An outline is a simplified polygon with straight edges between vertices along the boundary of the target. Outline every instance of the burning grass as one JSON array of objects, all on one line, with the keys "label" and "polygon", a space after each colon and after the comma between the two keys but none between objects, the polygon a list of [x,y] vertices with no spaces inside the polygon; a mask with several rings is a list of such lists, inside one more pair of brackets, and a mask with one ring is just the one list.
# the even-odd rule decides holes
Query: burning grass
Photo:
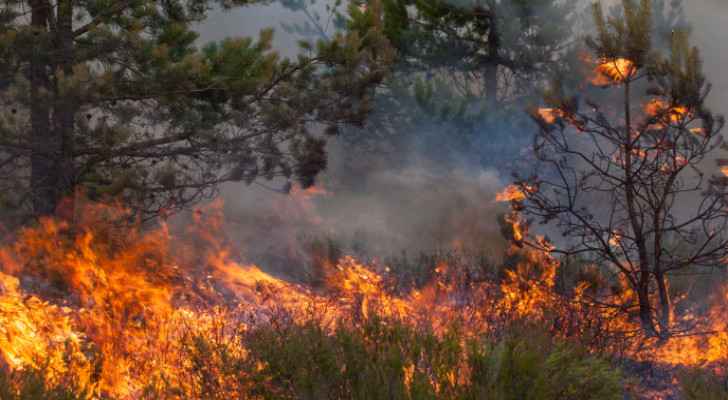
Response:
[{"label": "burning grass", "polygon": [[[123,208],[89,204],[75,225],[48,218],[17,233],[0,251],[0,364],[13,396],[19,396],[33,376],[42,376],[42,390],[84,389],[84,398],[381,398],[481,398],[486,393],[501,393],[493,398],[576,399],[621,399],[621,375],[594,354],[624,355],[692,366],[726,360],[725,326],[703,326],[717,332],[709,336],[677,338],[657,350],[656,344],[637,339],[638,324],[616,309],[595,307],[588,301],[595,287],[582,280],[567,290],[558,286],[560,263],[547,252],[511,247],[499,278],[485,279],[463,274],[459,266],[439,263],[430,282],[405,290],[392,290],[391,277],[346,256],[324,267],[321,287],[316,289],[278,279],[255,266],[240,263],[220,230],[223,219],[218,207],[194,214],[196,218],[179,233],[165,225],[143,230]],[[517,242],[524,234],[514,213],[505,220]],[[710,321],[723,321],[725,299],[715,299]],[[538,326],[545,338],[532,338],[514,326]],[[621,288],[617,294],[628,308],[633,294]],[[523,397],[513,391],[533,393],[535,397]]]}]

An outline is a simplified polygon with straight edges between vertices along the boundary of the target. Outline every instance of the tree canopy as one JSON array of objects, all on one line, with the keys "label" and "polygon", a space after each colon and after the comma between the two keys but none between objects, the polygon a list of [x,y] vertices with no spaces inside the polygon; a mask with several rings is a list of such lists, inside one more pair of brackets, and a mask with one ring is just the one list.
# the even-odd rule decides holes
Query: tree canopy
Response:
[{"label": "tree canopy", "polygon": [[23,216],[52,213],[62,198],[81,186],[90,197],[118,196],[139,212],[152,215],[164,210],[174,210],[215,194],[220,183],[281,177],[308,187],[326,166],[325,135],[336,133],[342,124],[361,124],[370,108],[371,88],[382,80],[393,55],[374,15],[356,15],[348,20],[350,28],[328,40],[303,44],[301,54],[293,60],[280,57],[272,47],[273,30],[263,30],[257,38],[232,38],[198,47],[194,24],[204,19],[211,6],[245,6],[252,1],[228,1],[217,3],[199,0],[58,0],[12,0],[0,11],[0,90],[0,166],[3,204]]}]

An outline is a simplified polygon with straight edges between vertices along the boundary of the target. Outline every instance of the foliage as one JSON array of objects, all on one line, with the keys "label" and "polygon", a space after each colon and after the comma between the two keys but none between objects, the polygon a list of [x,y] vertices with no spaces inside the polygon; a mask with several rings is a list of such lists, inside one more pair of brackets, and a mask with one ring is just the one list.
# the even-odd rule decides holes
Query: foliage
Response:
[{"label": "foliage", "polygon": [[[460,345],[463,339],[455,328],[441,337],[390,321],[371,319],[356,327],[338,328],[332,333],[314,321],[302,325],[276,324],[252,332],[244,339],[251,356],[244,361],[248,366],[257,365],[254,371],[248,370],[246,379],[253,384],[250,391],[261,398],[290,399],[370,399],[381,398],[404,399],[492,399],[496,400],[525,399],[621,399],[621,378],[619,372],[607,363],[564,344],[554,344],[546,337],[523,332],[494,343],[474,339],[466,348]],[[220,358],[203,355],[196,358],[203,360]],[[240,378],[229,378],[222,381],[237,382]],[[228,365],[238,365],[232,360]],[[221,371],[218,366],[211,371]]]},{"label": "foliage", "polygon": [[[0,166],[3,176],[3,199],[6,207],[38,214],[51,213],[74,187],[83,186],[91,198],[120,197],[141,212],[149,214],[171,211],[215,194],[221,182],[280,178],[311,186],[317,174],[326,167],[326,133],[335,134],[342,124],[361,124],[368,111],[372,86],[382,79],[392,55],[386,40],[371,19],[328,40],[305,44],[296,59],[281,59],[272,47],[273,30],[263,30],[258,38],[230,38],[198,49],[193,25],[204,19],[211,2],[129,0],[112,5],[105,0],[82,2],[62,1],[50,11],[43,0],[15,0],[4,7],[0,20],[0,99],[4,107],[0,120]],[[246,1],[224,3],[235,5],[250,3]]]},{"label": "foliage", "polygon": [[590,356],[576,346],[559,343],[554,344],[551,340],[541,335],[524,331],[519,334],[509,336],[485,351],[474,349],[470,353],[473,372],[473,387],[465,398],[490,398],[506,400],[527,399],[606,399],[622,399],[621,388],[622,379],[620,373],[603,360]]},{"label": "foliage", "polygon": [[45,379],[46,374],[42,370],[14,371],[9,373],[0,368],[0,399],[7,400],[80,400],[88,398],[87,393],[82,389],[75,388],[71,382],[64,382],[60,384],[50,384]]},{"label": "foliage", "polygon": [[384,0],[382,4],[383,19],[382,30],[396,49],[398,56],[390,74],[377,93],[375,106],[366,131],[350,128],[343,131],[347,144],[371,153],[373,157],[390,157],[384,164],[394,165],[402,160],[401,153],[415,150],[417,154],[447,165],[479,164],[502,169],[504,162],[519,158],[518,149],[526,145],[531,135],[525,134],[531,122],[524,118],[523,107],[537,95],[547,81],[546,77],[555,72],[568,73],[575,58],[571,52],[572,21],[577,9],[572,1],[539,0],[526,2],[517,0],[475,2],[442,0],[432,1],[407,0]]},{"label": "foliage", "polygon": [[728,386],[724,376],[723,378],[708,371],[693,370],[684,372],[680,375],[680,383],[682,395],[684,400],[720,400],[728,398]]}]

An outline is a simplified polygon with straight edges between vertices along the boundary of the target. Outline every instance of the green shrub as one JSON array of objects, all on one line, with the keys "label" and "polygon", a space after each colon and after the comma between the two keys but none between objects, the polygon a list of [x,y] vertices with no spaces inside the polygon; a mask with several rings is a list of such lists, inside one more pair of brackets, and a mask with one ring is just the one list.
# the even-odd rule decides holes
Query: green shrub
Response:
[{"label": "green shrub", "polygon": [[[460,348],[454,338],[439,339],[428,333],[419,333],[403,325],[372,319],[356,329],[338,329],[332,334],[327,334],[321,326],[313,322],[304,325],[261,329],[250,335],[247,342],[252,356],[265,367],[257,373],[255,394],[267,399],[439,399],[435,386],[439,387],[441,397],[446,391],[453,392],[453,384],[448,374],[454,370],[461,357]],[[411,378],[405,380],[405,373],[409,367],[412,372]]]},{"label": "green shrub", "polygon": [[718,376],[707,371],[699,370],[698,369],[682,373],[679,378],[683,400],[724,400],[728,399],[728,381],[724,376],[722,379]]},{"label": "green shrub", "polygon": [[462,337],[456,328],[441,337],[394,322],[372,319],[355,328],[340,328],[330,335],[317,323],[263,328],[254,332],[245,341],[255,362],[265,366],[255,374],[255,394],[267,399],[398,399],[561,400],[617,400],[622,398],[622,378],[620,372],[605,361],[590,355],[571,344],[555,343],[545,335],[532,333],[528,330],[517,330],[499,341],[471,340],[467,346],[461,346]]},{"label": "green shrub", "polygon": [[618,400],[622,398],[622,380],[621,373],[606,361],[590,355],[577,346],[564,343],[555,343],[545,335],[522,332],[516,332],[492,345],[477,343],[470,345],[468,361],[472,372],[471,384],[464,398],[471,399],[508,400]]},{"label": "green shrub", "polygon": [[70,384],[65,384],[49,385],[44,378],[45,374],[40,370],[17,371],[9,373],[0,368],[0,399],[5,400],[76,400],[87,399],[88,395],[84,390],[72,388]]}]

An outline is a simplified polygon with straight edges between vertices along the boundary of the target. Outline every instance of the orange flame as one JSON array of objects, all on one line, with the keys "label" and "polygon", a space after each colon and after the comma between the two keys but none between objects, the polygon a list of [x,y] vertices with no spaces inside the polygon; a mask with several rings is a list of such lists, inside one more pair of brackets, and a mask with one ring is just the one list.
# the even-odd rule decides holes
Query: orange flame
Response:
[{"label": "orange flame", "polygon": [[677,124],[681,123],[690,116],[690,112],[688,108],[680,105],[672,106],[669,105],[662,100],[658,99],[652,99],[644,105],[644,113],[650,117],[661,116],[664,121],[663,123],[658,124],[658,128],[663,127],[668,123]]},{"label": "orange flame", "polygon": [[507,202],[512,201],[519,202],[524,200],[527,198],[527,194],[531,194],[537,191],[535,186],[527,184],[521,185],[510,184],[501,191],[496,194],[495,201],[498,202]]},{"label": "orange flame", "polygon": [[612,60],[602,59],[598,61],[598,65],[594,69],[594,73],[591,79],[591,83],[596,86],[607,86],[612,84],[624,82],[634,76],[637,70],[636,66],[631,60],[624,58],[617,58]]},{"label": "orange flame", "polygon": [[613,231],[608,241],[609,245],[615,247],[619,247],[622,239],[622,235],[617,231]]},{"label": "orange flame", "polygon": [[519,186],[512,184],[496,194],[495,202],[521,201],[526,200],[526,195]]},{"label": "orange flame", "polygon": [[542,120],[549,124],[554,124],[558,118],[564,118],[564,112],[557,108],[540,108],[536,111]]},{"label": "orange flame", "polygon": [[[508,253],[517,256],[498,282],[469,282],[444,262],[436,267],[431,283],[407,293],[390,291],[387,276],[347,255],[326,270],[323,289],[316,290],[276,278],[254,265],[237,262],[221,231],[222,217],[214,210],[198,214],[183,236],[174,233],[166,226],[147,231],[121,224],[128,215],[123,209],[94,205],[81,213],[83,219],[72,232],[65,222],[44,218],[37,226],[20,231],[15,242],[0,249],[0,363],[12,369],[35,368],[42,362],[51,366],[46,373],[51,381],[69,374],[99,397],[138,398],[154,381],[174,382],[182,393],[196,384],[185,377],[191,361],[185,359],[183,349],[190,334],[219,339],[221,326],[242,332],[271,321],[282,312],[296,322],[305,322],[314,311],[324,325],[351,324],[376,316],[395,319],[412,326],[425,326],[440,334],[454,321],[458,321],[467,337],[491,332],[505,322],[522,319],[543,322],[557,314],[559,324],[550,323],[556,335],[568,336],[580,331],[579,318],[592,322],[598,320],[606,333],[638,330],[637,323],[612,308],[587,308],[589,284],[577,284],[572,298],[567,298],[554,287],[560,262],[550,254],[553,248],[543,236],[533,239],[539,250],[512,246]],[[700,338],[677,338],[649,354],[661,361],[689,365],[728,359],[728,336],[725,321],[728,300],[727,289],[713,302],[708,321],[700,327],[717,332]],[[528,233],[522,217],[514,210],[506,217],[516,242],[524,241]],[[613,300],[628,307],[636,298],[626,282],[621,282]],[[404,386],[413,385],[415,365],[403,365]],[[247,351],[240,341],[231,341],[231,351],[245,358]],[[620,232],[613,232],[608,242],[615,246],[622,238]],[[637,345],[625,344],[636,358],[642,357]],[[513,188],[503,201],[521,198]],[[458,380],[456,371],[445,371],[452,383]],[[246,398],[246,393],[231,393],[231,397]]]}]

